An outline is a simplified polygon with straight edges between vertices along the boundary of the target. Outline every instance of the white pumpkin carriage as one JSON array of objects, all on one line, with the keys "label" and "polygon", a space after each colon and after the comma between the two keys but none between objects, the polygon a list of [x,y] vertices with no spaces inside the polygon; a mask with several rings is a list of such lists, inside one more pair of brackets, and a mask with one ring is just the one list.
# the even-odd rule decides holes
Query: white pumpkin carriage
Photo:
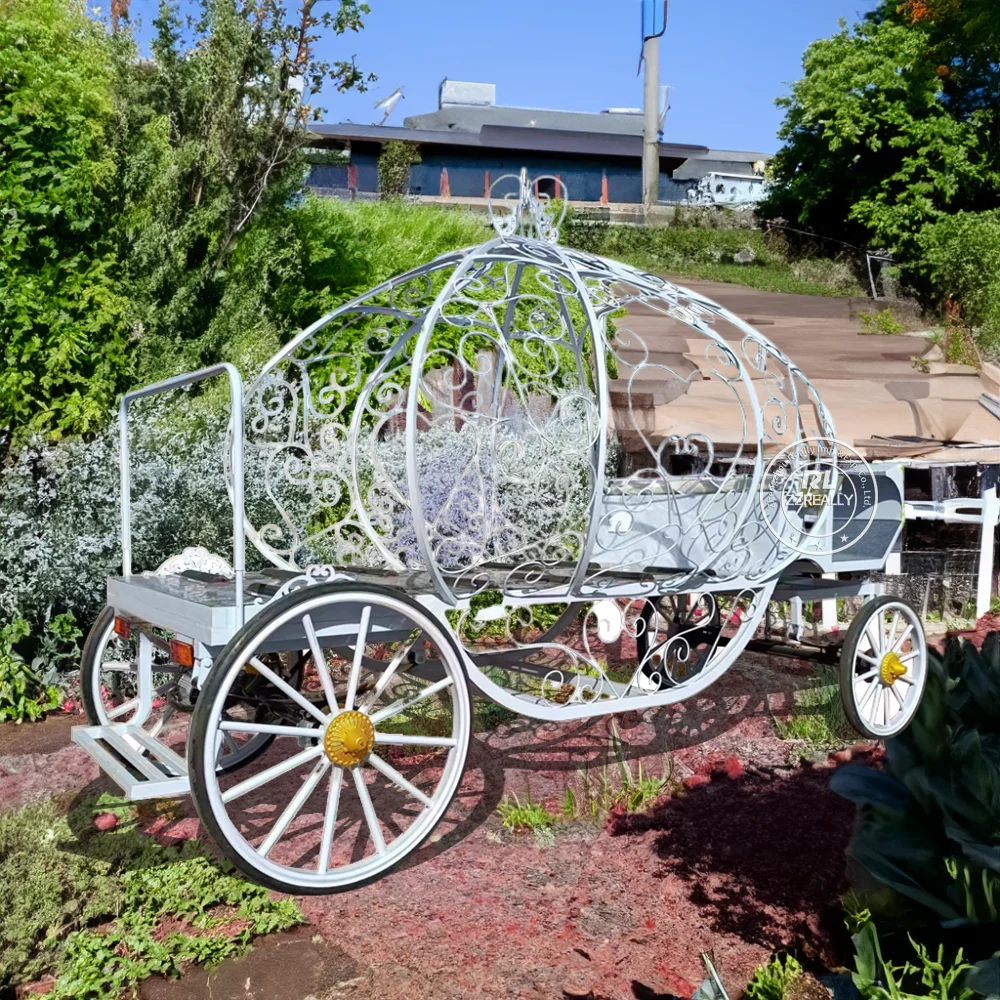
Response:
[{"label": "white pumpkin carriage", "polygon": [[[493,219],[497,237],[393,279],[312,324],[272,359],[245,393],[236,369],[223,364],[127,394],[121,405],[124,574],[108,581],[108,603],[84,646],[83,687],[90,724],[73,735],[134,800],[192,792],[202,821],[223,852],[251,879],[291,892],[330,892],[375,879],[415,850],[443,817],[460,783],[473,726],[469,685],[509,709],[540,720],[575,719],[670,704],[703,691],[748,647],[840,659],[842,696],[851,721],[867,736],[890,736],[909,724],[923,691],[927,652],[919,618],[905,602],[878,596],[864,605],[842,642],[806,645],[799,616],[775,632],[769,605],[876,593],[866,574],[882,568],[900,532],[902,504],[899,468],[845,469],[828,413],[807,378],[772,342],[719,306],[649,273],[559,246],[554,207],[522,175]],[[190,548],[147,575],[131,571],[128,411],[133,400],[224,374],[230,379],[232,416],[224,457],[234,518],[233,562]],[[632,328],[644,325],[696,335],[701,348],[684,356],[647,344]],[[191,713],[185,756],[167,746],[177,711]],[[272,567],[246,572],[246,537]],[[691,427],[685,414],[697,398],[710,426]]]}]

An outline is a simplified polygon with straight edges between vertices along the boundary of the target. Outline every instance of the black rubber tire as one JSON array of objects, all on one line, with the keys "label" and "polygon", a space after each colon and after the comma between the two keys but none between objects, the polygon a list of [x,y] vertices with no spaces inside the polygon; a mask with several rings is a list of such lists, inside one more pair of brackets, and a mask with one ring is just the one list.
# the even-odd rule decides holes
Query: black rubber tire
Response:
[{"label": "black rubber tire", "polygon": [[855,653],[863,632],[873,613],[883,606],[889,604],[902,604],[910,608],[919,621],[919,616],[912,604],[899,598],[886,595],[867,601],[852,621],[846,633],[840,656],[839,681],[841,700],[847,719],[851,725],[861,736],[871,740],[882,740],[886,737],[871,730],[857,712],[852,698],[848,694],[853,685]]},{"label": "black rubber tire", "polygon": [[[411,606],[425,616],[429,614],[428,610],[401,591],[386,586],[337,582],[306,587],[294,591],[270,605],[245,624],[223,649],[211,670],[194,709],[189,732],[187,758],[192,795],[201,824],[218,849],[248,880],[274,890],[294,895],[329,895],[354,890],[385,877],[420,848],[436,827],[430,827],[424,837],[394,864],[370,877],[341,887],[304,887],[273,878],[257,870],[232,848],[215,818],[209,797],[205,773],[199,762],[203,759],[211,708],[233,662],[257,632],[303,599],[344,591],[360,591],[387,596]],[[462,782],[468,750],[467,742],[461,771],[453,793],[442,811],[442,817],[446,814]],[[443,625],[441,629],[444,639],[451,644],[458,663],[462,665],[462,658],[448,627]],[[469,743],[471,743],[471,703],[463,669],[459,671],[470,713]]]},{"label": "black rubber tire", "polygon": [[103,660],[103,647],[101,641],[114,617],[114,608],[105,605],[88,634],[84,643],[81,656],[80,683],[81,697],[87,721],[90,726],[97,726],[102,724],[93,695],[91,674]]}]

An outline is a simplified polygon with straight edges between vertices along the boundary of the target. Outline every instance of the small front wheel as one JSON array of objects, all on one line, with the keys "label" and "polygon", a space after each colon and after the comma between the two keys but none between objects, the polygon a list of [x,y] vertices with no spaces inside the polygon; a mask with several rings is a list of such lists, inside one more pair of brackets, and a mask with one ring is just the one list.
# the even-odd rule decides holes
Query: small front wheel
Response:
[{"label": "small front wheel", "polygon": [[842,648],[840,666],[840,692],[846,716],[856,730],[868,739],[885,739],[898,735],[909,725],[919,705],[926,684],[928,659],[926,641],[919,615],[911,605],[901,599],[885,596],[868,601],[851,623]]},{"label": "small front wheel", "polygon": [[[254,616],[226,646],[208,677],[195,707],[188,752],[193,797],[203,824],[224,855],[250,879],[279,891],[316,894],[347,890],[378,878],[417,849],[444,815],[460,783],[471,735],[471,705],[460,656],[448,629],[417,602],[390,588],[333,582],[307,587],[283,597]],[[257,764],[234,775],[219,774],[214,766],[218,746],[228,735],[269,734],[275,742]],[[291,687],[265,660],[273,652],[308,649],[303,691]],[[245,700],[250,686],[260,713],[252,720],[232,719],[228,706]]]}]

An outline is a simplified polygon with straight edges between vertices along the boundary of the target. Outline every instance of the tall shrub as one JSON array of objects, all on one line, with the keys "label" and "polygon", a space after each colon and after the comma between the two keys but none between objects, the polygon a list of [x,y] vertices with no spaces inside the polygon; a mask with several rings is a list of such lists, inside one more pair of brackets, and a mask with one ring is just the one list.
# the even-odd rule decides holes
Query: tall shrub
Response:
[{"label": "tall shrub", "polygon": [[304,180],[303,148],[308,140],[308,123],[321,112],[311,103],[325,84],[340,90],[365,89],[366,79],[352,58],[329,61],[317,54],[316,44],[325,31],[338,36],[361,28],[369,6],[356,0],[336,0],[333,12],[317,13],[315,0],[302,0],[288,8],[279,0],[199,0],[200,17],[184,26],[179,4],[162,0],[148,59],[139,59],[134,51],[121,61],[118,86],[124,190],[119,235],[124,272],[135,300],[140,379],[148,380],[217,360],[222,346],[209,330],[227,289],[230,263],[240,241],[250,229],[282,215]]},{"label": "tall shrub", "polygon": [[129,368],[125,330],[125,302],[117,283],[109,194],[117,176],[109,127],[113,119],[111,44],[103,29],[89,19],[83,3],[76,0],[0,0],[0,440],[5,426],[17,433],[35,428],[71,432],[86,431],[102,423]]}]

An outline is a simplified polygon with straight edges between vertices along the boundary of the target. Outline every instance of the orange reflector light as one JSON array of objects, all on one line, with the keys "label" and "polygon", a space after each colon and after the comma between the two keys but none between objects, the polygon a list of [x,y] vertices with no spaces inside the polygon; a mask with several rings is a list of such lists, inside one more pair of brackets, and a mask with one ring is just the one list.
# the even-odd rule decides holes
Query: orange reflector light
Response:
[{"label": "orange reflector light", "polygon": [[114,630],[117,635],[125,640],[129,639],[131,632],[131,624],[127,619],[117,616],[114,618]]},{"label": "orange reflector light", "polygon": [[175,639],[171,639],[169,643],[170,655],[172,660],[181,666],[188,667],[193,667],[194,663],[194,651],[193,646]]}]

